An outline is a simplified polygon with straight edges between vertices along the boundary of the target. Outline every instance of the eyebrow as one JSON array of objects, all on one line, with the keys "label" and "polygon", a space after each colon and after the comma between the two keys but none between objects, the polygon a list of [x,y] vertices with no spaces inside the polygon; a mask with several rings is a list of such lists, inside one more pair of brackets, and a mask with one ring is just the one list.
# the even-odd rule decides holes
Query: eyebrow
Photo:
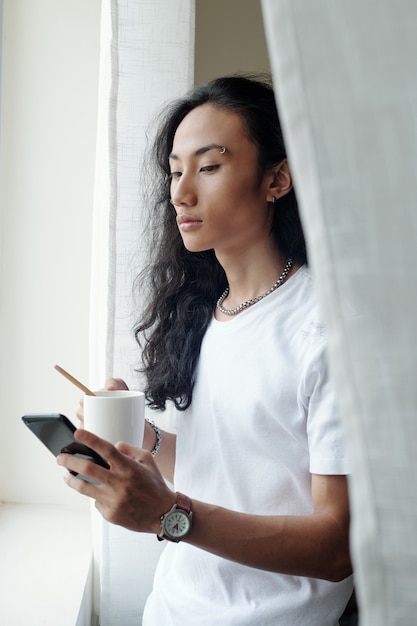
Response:
[{"label": "eyebrow", "polygon": [[[194,156],[198,156],[207,152],[214,149],[221,150],[225,147],[224,146],[216,144],[212,143],[214,144],[209,144],[198,149],[194,152]],[[168,158],[174,160],[178,160],[179,157],[175,154],[171,153]],[[227,148],[226,151],[227,153]]]}]

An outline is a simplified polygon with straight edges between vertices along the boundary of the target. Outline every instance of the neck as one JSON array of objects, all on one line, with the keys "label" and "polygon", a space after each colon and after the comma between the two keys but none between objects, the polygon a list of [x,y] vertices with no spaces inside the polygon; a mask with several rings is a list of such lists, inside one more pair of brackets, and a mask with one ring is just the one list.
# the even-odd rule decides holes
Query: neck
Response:
[{"label": "neck", "polygon": [[257,296],[269,289],[281,274],[288,259],[277,251],[268,249],[262,254],[253,254],[249,253],[243,254],[238,257],[221,258],[217,257],[222,266],[225,271],[229,288],[228,303],[232,305],[236,305],[243,301]]},{"label": "neck", "polygon": [[281,270],[278,277],[265,289],[260,287],[257,288],[256,293],[244,299],[240,299],[236,298],[236,294],[232,293],[230,285],[227,288],[217,301],[216,308],[216,314],[218,317],[225,316],[227,317],[236,315],[247,308],[255,304],[272,293],[282,285],[293,270],[294,264],[291,258],[286,261],[285,266],[281,266]]}]

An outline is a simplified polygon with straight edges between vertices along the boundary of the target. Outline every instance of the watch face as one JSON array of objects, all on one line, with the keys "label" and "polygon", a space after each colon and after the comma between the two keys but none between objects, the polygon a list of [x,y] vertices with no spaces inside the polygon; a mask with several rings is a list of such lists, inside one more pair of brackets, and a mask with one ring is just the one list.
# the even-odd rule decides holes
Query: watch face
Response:
[{"label": "watch face", "polygon": [[179,539],[185,536],[189,530],[191,525],[190,520],[187,514],[183,511],[177,509],[177,510],[171,512],[165,517],[163,525],[165,534],[174,539]]}]

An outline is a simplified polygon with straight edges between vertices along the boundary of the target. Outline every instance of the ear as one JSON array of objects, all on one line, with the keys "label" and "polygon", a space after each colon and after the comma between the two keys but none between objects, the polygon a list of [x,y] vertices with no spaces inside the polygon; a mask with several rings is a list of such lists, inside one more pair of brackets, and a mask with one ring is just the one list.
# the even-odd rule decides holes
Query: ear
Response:
[{"label": "ear", "polygon": [[267,202],[273,202],[285,195],[292,189],[292,180],[287,159],[284,159],[272,169],[272,181],[268,189]]}]

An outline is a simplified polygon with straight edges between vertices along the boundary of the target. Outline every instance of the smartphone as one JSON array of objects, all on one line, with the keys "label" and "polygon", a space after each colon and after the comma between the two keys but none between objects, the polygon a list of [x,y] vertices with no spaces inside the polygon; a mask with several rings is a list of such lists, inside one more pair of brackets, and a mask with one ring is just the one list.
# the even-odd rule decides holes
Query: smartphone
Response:
[{"label": "smartphone", "polygon": [[[67,453],[72,454],[78,457],[90,460],[107,469],[110,468],[109,464],[94,450],[79,442],[74,437],[75,427],[68,418],[61,414],[29,414],[22,417],[23,421],[28,427],[56,457],[61,453]],[[97,483],[85,476],[79,475],[78,477],[88,482]],[[75,472],[71,471],[74,476],[78,474]]]}]

